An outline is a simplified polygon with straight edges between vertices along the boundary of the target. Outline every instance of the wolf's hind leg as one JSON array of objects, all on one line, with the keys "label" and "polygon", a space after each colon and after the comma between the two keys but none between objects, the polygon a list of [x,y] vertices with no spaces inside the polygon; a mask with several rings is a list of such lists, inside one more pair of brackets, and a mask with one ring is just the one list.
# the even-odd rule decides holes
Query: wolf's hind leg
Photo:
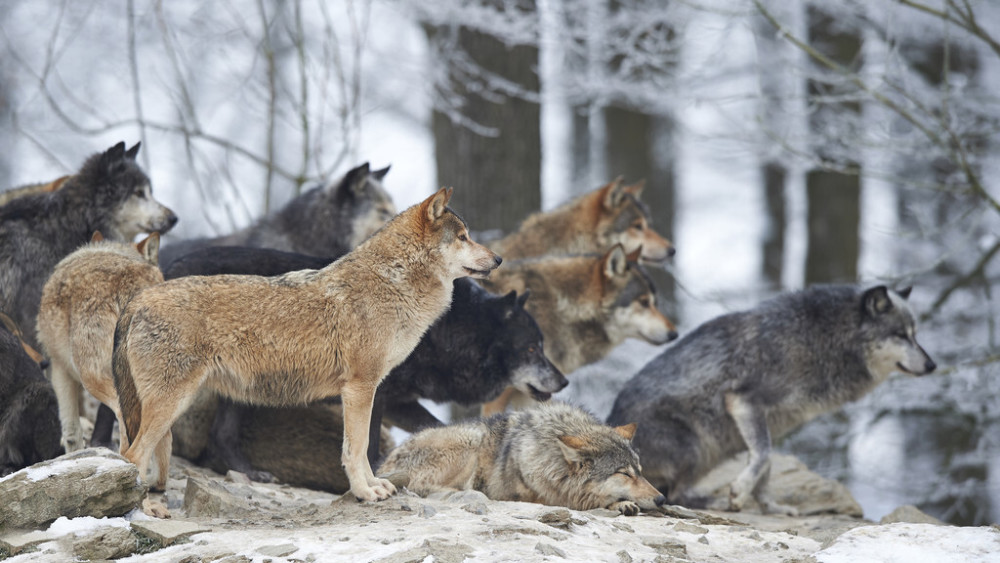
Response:
[{"label": "wolf's hind leg", "polygon": [[777,502],[771,497],[769,488],[771,470],[770,465],[765,473],[761,478],[754,490],[753,495],[760,506],[763,513],[772,514],[783,514],[789,516],[799,516],[798,510],[794,507]]},{"label": "wolf's hind leg", "polygon": [[739,394],[730,393],[725,396],[725,408],[734,421],[749,451],[749,462],[730,487],[730,510],[740,511],[745,505],[762,479],[766,479],[770,469],[770,456],[772,445],[764,410],[756,407]]}]

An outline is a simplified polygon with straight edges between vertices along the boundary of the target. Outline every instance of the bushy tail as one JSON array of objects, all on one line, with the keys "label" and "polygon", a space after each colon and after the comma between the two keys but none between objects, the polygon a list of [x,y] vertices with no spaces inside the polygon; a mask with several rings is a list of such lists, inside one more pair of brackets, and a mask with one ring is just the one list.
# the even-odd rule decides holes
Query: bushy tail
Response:
[{"label": "bushy tail", "polygon": [[118,321],[115,331],[112,364],[114,382],[122,415],[124,422],[126,435],[130,443],[133,443],[138,432],[141,418],[141,406],[133,378],[127,352],[127,340],[124,336],[128,333],[133,317],[129,312],[125,312]]}]

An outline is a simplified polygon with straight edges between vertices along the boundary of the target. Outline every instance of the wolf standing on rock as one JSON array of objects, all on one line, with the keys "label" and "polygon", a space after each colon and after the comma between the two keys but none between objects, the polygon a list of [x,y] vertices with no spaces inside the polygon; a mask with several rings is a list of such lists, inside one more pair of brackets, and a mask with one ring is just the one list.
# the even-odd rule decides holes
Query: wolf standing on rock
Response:
[{"label": "wolf standing on rock", "polygon": [[171,447],[170,427],[204,384],[226,396],[250,403],[279,406],[305,403],[340,394],[344,408],[345,427],[342,458],[354,496],[370,501],[385,499],[396,490],[389,481],[375,478],[367,458],[369,420],[376,388],[389,371],[407,357],[429,326],[450,306],[454,279],[467,276],[485,277],[502,262],[499,256],[469,238],[466,223],[447,206],[452,189],[444,189],[402,213],[354,250],[322,270],[304,270],[277,277],[236,276],[192,277],[173,280],[141,291],[127,306],[116,328],[113,372],[130,443],[125,455],[145,476],[155,448],[158,464],[157,487],[165,485]]},{"label": "wolf standing on rock", "polygon": [[727,314],[701,325],[644,367],[621,391],[607,420],[611,425],[636,420],[641,422],[634,441],[642,454],[648,479],[675,503],[690,503],[685,497],[689,487],[727,457],[748,448],[749,464],[731,485],[730,508],[739,511],[752,495],[765,511],[795,514],[794,508],[778,504],[767,495],[772,437],[779,437],[816,416],[864,396],[896,371],[918,376],[932,372],[937,366],[916,341],[916,321],[907,301],[909,288],[896,292],[880,286],[862,290],[854,286],[820,286],[776,297],[749,311]]}]

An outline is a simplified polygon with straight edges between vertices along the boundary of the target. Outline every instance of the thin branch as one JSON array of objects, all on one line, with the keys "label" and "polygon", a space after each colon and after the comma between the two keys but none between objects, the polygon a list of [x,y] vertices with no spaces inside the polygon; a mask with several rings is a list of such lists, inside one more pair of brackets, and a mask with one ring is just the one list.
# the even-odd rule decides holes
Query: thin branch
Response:
[{"label": "thin branch", "polygon": [[926,320],[939,311],[945,302],[949,299],[953,292],[968,285],[974,280],[985,274],[985,269],[992,259],[1000,249],[1000,239],[987,252],[982,255],[977,263],[969,272],[957,279],[947,288],[941,293],[928,310],[921,315],[921,320]]}]

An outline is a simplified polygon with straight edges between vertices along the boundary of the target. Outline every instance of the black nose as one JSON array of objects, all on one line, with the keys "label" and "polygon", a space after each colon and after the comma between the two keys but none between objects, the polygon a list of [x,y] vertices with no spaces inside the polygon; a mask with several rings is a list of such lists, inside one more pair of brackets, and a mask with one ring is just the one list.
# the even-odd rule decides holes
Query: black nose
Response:
[{"label": "black nose", "polygon": [[45,370],[49,367],[50,363],[51,362],[47,359],[43,359],[39,364],[40,368],[44,371]]},{"label": "black nose", "polygon": [[677,339],[679,335],[677,331],[670,331],[667,336],[668,338],[667,337],[668,342]]},{"label": "black nose", "polygon": [[167,218],[167,225],[166,230],[170,229],[177,224],[179,218],[175,214],[171,212]]},{"label": "black nose", "polygon": [[673,257],[676,253],[676,248],[672,247],[670,247],[668,251],[668,255],[669,257]]},{"label": "black nose", "polygon": [[503,260],[501,256],[497,255],[495,255],[494,260],[495,264],[494,268],[500,266]]},{"label": "black nose", "polygon": [[664,495],[660,495],[654,499],[654,501],[657,507],[659,507],[665,504],[666,504],[667,500],[665,496]]},{"label": "black nose", "polygon": [[936,363],[932,360],[928,358],[926,362],[925,363],[925,369],[926,373],[928,373],[933,372],[936,368]]}]

